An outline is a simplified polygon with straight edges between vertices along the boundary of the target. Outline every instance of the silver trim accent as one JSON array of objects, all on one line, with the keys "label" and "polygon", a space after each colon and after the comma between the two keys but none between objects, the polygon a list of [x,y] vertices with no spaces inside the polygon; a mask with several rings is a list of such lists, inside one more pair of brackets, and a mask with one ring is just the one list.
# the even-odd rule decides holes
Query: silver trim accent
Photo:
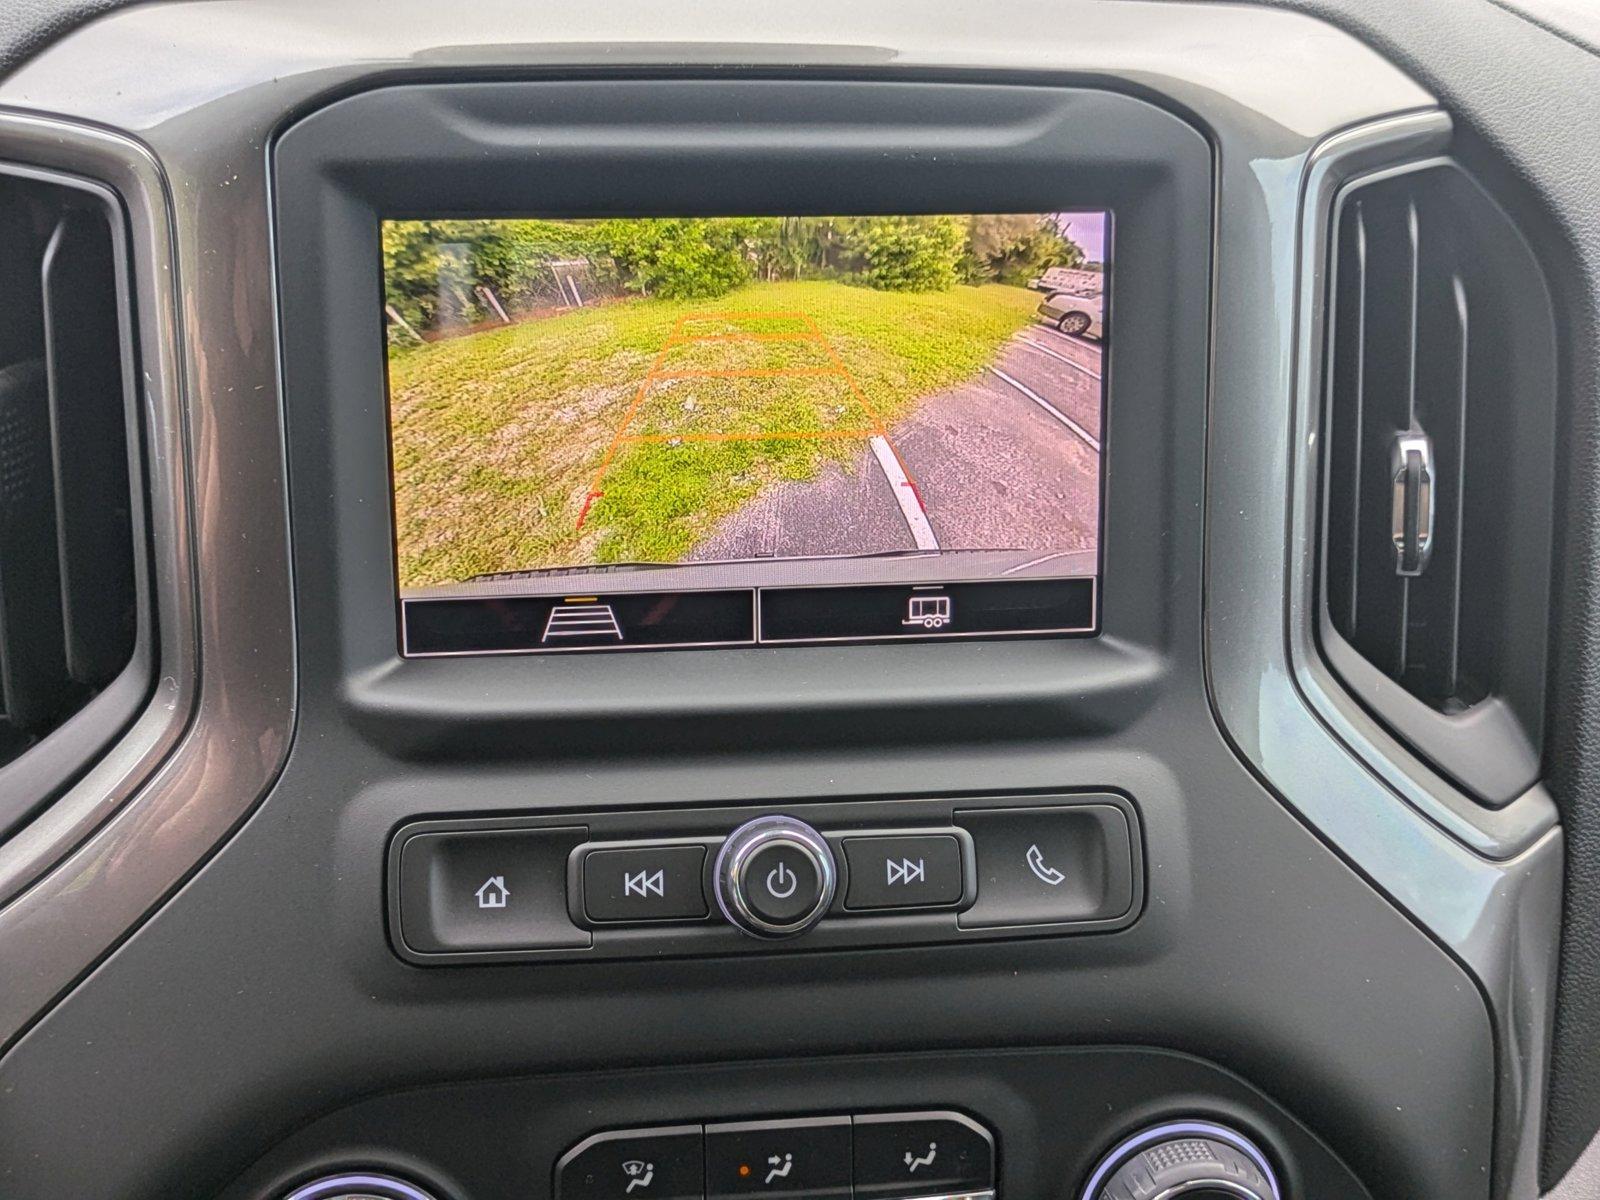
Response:
[{"label": "silver trim accent", "polygon": [[[158,611],[158,680],[151,702],[129,730],[78,783],[0,847],[0,960],[7,964],[7,986],[0,990],[0,1045],[8,1044],[126,934],[235,829],[268,788],[286,758],[294,721],[295,668],[284,466],[272,295],[268,289],[238,286],[251,268],[213,266],[206,247],[238,241],[237,211],[198,194],[176,196],[152,150],[130,136],[53,117],[0,110],[0,154],[11,162],[80,176],[115,191],[125,208],[140,361],[154,595]],[[227,161],[238,201],[265,207],[265,162],[236,159],[232,130],[225,145],[194,142],[176,165],[185,176],[226,177],[217,166]],[[233,318],[185,325],[184,313],[231,313]]]},{"label": "silver trim accent", "polygon": [[[1435,463],[1431,438],[1419,432],[1408,432],[1396,436],[1391,447],[1391,535],[1396,553],[1396,573],[1403,577],[1419,577],[1427,566],[1433,547],[1435,523],[1434,487]],[[1420,480],[1418,488],[1418,525],[1414,564],[1407,565],[1406,511],[1410,488],[1406,485],[1411,454],[1416,454],[1420,461]]]},{"label": "silver trim accent", "polygon": [[1206,1179],[1187,1182],[1168,1189],[1151,1198],[1151,1200],[1165,1200],[1204,1189],[1227,1192],[1244,1200],[1269,1200],[1253,1190],[1230,1181]]},{"label": "silver trim accent", "polygon": [[944,1193],[907,1198],[907,1200],[996,1200],[997,1191],[993,1188],[976,1191]]},{"label": "silver trim accent", "polygon": [[[1104,1154],[1082,1190],[1081,1200],[1098,1200],[1098,1193],[1103,1184],[1136,1154],[1153,1144],[1171,1139],[1192,1137],[1208,1139],[1230,1146],[1250,1159],[1260,1172],[1274,1194],[1272,1198],[1255,1197],[1255,1200],[1273,1200],[1282,1193],[1274,1170],[1263,1152],[1250,1139],[1230,1128],[1212,1121],[1195,1119],[1173,1119],[1150,1126],[1122,1140]],[[1178,1194],[1170,1189],[1162,1196]]]},{"label": "silver trim accent", "polygon": [[[61,122],[0,113],[0,151],[7,160],[6,174],[68,182],[104,197],[125,216],[113,238],[118,275],[134,320],[128,337],[137,349],[135,389],[143,435],[137,458],[148,490],[134,517],[149,526],[148,573],[136,557],[136,570],[147,591],[140,620],[154,624],[154,639],[135,650],[153,656],[154,688],[137,717],[107,748],[82,779],[0,845],[0,904],[7,904],[57,866],[65,848],[82,840],[130,798],[175,746],[194,705],[198,671],[192,570],[185,530],[189,521],[184,420],[178,401],[182,380],[175,306],[159,283],[173,272],[165,181],[146,149],[129,139]],[[140,474],[130,469],[130,486],[139,488]]]},{"label": "silver trim accent", "polygon": [[348,1173],[316,1180],[297,1188],[286,1196],[284,1200],[434,1200],[432,1195],[420,1188],[388,1175],[360,1173]]},{"label": "silver trim accent", "polygon": [[[777,815],[756,818],[738,827],[723,843],[718,853],[714,870],[715,888],[718,907],[729,922],[753,936],[775,938],[794,936],[814,926],[826,912],[833,900],[837,885],[837,871],[832,850],[824,837],[808,824],[790,817]],[[820,885],[816,904],[792,921],[783,923],[770,921],[753,910],[744,895],[744,872],[751,858],[760,851],[779,844],[795,846],[811,861],[817,872]]]}]

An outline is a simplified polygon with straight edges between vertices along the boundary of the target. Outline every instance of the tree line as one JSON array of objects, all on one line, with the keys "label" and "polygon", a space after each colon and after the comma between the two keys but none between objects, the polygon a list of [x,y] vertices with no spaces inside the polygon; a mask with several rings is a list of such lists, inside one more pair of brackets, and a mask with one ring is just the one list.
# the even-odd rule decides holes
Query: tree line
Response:
[{"label": "tree line", "polygon": [[391,316],[410,330],[436,330],[574,303],[564,276],[580,270],[585,283],[577,298],[631,294],[677,300],[715,298],[753,280],[835,279],[891,291],[941,291],[960,284],[995,282],[1022,285],[1048,268],[1083,266],[1084,252],[1046,215],[982,215],[974,216],[676,218],[634,218],[590,221],[514,220],[387,221],[382,234],[386,297]]}]

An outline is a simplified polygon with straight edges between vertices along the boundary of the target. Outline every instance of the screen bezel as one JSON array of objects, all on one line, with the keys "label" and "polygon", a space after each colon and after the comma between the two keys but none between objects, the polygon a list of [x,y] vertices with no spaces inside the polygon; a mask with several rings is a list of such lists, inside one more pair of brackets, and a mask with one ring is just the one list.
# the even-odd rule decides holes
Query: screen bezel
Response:
[{"label": "screen bezel", "polygon": [[[999,701],[1050,696],[1058,715],[1099,725],[1109,695],[1140,695],[1158,684],[1165,650],[1198,616],[1213,210],[1211,144],[1191,125],[1146,100],[1035,77],[892,78],[866,70],[853,78],[601,78],[403,85],[360,94],[323,108],[282,135],[275,148],[275,193],[298,598],[307,652],[329,655],[348,680],[343,699],[375,732],[404,730],[428,714],[447,720],[449,744],[479,742],[471,722],[490,717],[561,739],[599,712],[674,725],[677,747],[718,741],[717,722],[685,728],[680,719],[712,711],[762,711],[808,738],[826,736],[820,722],[870,708],[919,739],[959,730],[976,700],[999,720],[1011,709]],[[1099,637],[793,647],[774,655],[758,647],[679,652],[663,672],[657,655],[519,655],[410,659],[400,656],[389,476],[379,218],[486,217],[514,211],[576,215],[710,213],[719,211],[892,212],[913,207],[951,211],[1101,210],[1115,214],[1116,334],[1108,345],[1101,506]]]}]

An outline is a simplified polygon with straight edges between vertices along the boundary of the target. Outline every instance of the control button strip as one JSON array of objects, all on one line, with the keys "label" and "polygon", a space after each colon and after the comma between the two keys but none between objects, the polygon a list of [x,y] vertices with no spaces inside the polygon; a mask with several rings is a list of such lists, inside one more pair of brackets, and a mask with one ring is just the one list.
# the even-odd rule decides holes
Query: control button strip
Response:
[{"label": "control button strip", "polygon": [[994,1200],[996,1189],[994,1135],[962,1113],[936,1111],[718,1123],[607,1131],[587,1137],[562,1156],[555,1168],[555,1200],[902,1200]]},{"label": "control button strip", "polygon": [[[718,837],[589,841],[572,849],[568,872],[569,915],[574,925],[591,928],[676,922],[702,922],[716,915],[716,866],[726,839]],[[963,911],[977,900],[976,852],[969,831],[953,826],[821,831],[833,854],[838,884],[825,912],[828,919],[935,910]],[[687,853],[703,855],[701,873],[696,879],[672,865]],[[775,881],[781,890],[789,883],[786,876]]]},{"label": "control button strip", "polygon": [[[390,940],[399,956],[418,965],[553,959],[683,956],[920,944],[1111,930],[1133,923],[1144,903],[1143,853],[1137,809],[1125,795],[1097,792],[1051,795],[995,796],[636,811],[419,821],[402,827],[391,841],[388,875]],[[787,943],[758,940],[725,919],[718,905],[715,866],[729,833],[751,822],[782,815],[817,829],[831,854],[837,883],[815,926],[803,921]],[[774,861],[775,895],[800,882],[797,866]]]}]

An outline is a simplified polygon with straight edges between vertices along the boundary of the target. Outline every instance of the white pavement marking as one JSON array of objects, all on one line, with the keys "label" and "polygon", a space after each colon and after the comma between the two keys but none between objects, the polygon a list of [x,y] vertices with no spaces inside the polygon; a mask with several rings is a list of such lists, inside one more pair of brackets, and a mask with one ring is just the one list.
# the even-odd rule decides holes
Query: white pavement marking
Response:
[{"label": "white pavement marking", "polygon": [[1103,341],[1099,339],[1091,339],[1084,336],[1064,333],[1054,326],[1043,324],[1034,324],[1026,327],[1028,331],[1043,332],[1068,344],[1075,345],[1098,354],[1103,350]]},{"label": "white pavement marking", "polygon": [[1000,574],[1004,576],[1010,576],[1050,561],[1076,553],[1078,551],[1061,551],[1047,554],[1030,560],[1007,569]]},{"label": "white pavement marking", "polygon": [[881,435],[874,435],[869,438],[871,449],[890,486],[918,549],[923,550],[939,550],[939,545],[921,501],[888,441]]},{"label": "white pavement marking", "polygon": [[1068,357],[1029,338],[1019,336],[1016,340],[1071,367],[1076,370],[1098,381],[1103,378],[1100,374]]},{"label": "white pavement marking", "polygon": [[988,369],[996,376],[1031,400],[1074,433],[1081,439],[1097,454],[1101,451],[1101,443],[1081,425],[1063,413],[1038,394],[1024,384],[991,365]]}]

